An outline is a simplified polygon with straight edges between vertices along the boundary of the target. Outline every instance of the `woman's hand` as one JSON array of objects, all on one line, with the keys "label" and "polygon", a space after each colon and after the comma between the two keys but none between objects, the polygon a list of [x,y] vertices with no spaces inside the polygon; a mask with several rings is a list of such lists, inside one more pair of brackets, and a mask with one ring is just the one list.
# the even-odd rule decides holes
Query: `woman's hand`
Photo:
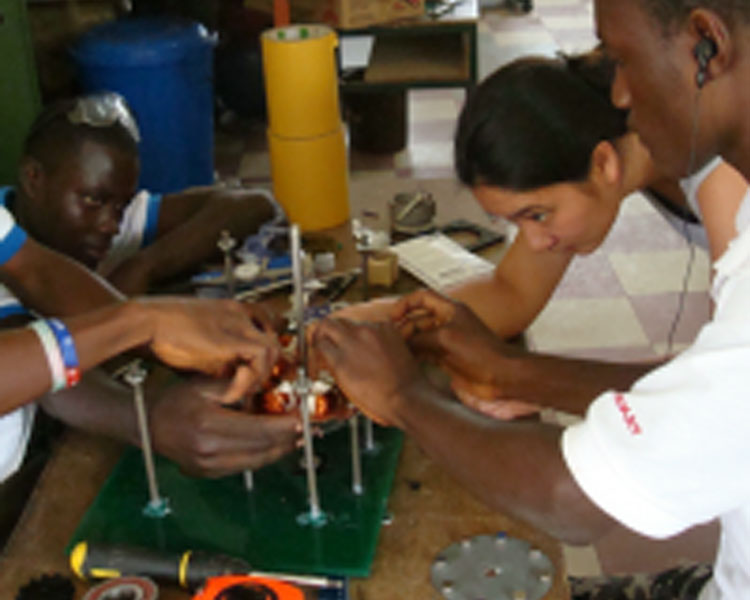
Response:
[{"label": "woman's hand", "polygon": [[517,400],[502,398],[501,390],[492,385],[480,384],[466,380],[457,374],[451,379],[451,386],[456,396],[464,405],[488,416],[501,420],[511,420],[536,414],[541,410],[538,405]]},{"label": "woman's hand", "polygon": [[508,369],[512,368],[511,360],[517,351],[497,337],[466,305],[444,297],[430,290],[421,290],[400,300],[393,309],[392,316],[398,329],[407,340],[409,347],[419,355],[432,360],[448,371],[453,376],[459,376],[462,380],[503,389],[503,381]]}]

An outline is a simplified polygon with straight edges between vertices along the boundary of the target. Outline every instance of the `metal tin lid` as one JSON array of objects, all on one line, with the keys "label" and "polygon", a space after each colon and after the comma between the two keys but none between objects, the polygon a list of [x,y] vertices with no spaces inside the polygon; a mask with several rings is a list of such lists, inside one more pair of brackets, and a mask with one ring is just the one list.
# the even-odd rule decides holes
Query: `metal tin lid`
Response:
[{"label": "metal tin lid", "polygon": [[527,541],[508,536],[503,532],[493,535],[481,535],[465,539],[446,548],[435,558],[431,570],[431,579],[434,586],[446,600],[539,600],[548,592],[553,582],[554,568],[549,558],[540,550],[531,546]]},{"label": "metal tin lid", "polygon": [[75,58],[83,63],[104,66],[149,66],[181,61],[190,51],[213,46],[216,42],[216,36],[210,33],[202,24],[186,20],[170,18],[128,18],[99,25],[82,35],[71,51]]},{"label": "metal tin lid", "polygon": [[120,598],[126,598],[134,600],[157,600],[158,596],[158,587],[152,579],[146,577],[130,576],[128,577],[121,577],[107,580],[90,589],[83,598],[83,600],[112,600]]}]

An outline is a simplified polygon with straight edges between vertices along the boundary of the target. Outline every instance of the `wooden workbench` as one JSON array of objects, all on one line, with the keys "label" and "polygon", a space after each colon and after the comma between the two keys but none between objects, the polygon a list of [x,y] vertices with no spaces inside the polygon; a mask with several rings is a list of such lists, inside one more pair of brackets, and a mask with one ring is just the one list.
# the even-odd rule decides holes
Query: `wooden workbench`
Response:
[{"label": "wooden workbench", "polygon": [[[509,535],[522,537],[545,552],[558,567],[554,584],[546,600],[558,600],[566,597],[560,550],[557,543],[534,529],[498,513],[494,513],[472,498],[420,451],[412,441],[407,438],[396,475],[390,502],[394,522],[382,529],[371,578],[352,581],[352,600],[431,600],[440,598],[429,582],[430,565],[436,554],[445,547],[465,537],[506,531]],[[71,431],[66,436],[44,472],[12,537],[0,562],[0,598],[12,599],[21,585],[43,573],[69,573],[64,549],[82,516],[119,457],[123,446],[101,437]],[[162,586],[159,600],[186,600],[191,596],[182,590]],[[77,582],[78,598],[82,596],[87,584]]]},{"label": "wooden workbench", "polygon": [[[554,584],[545,600],[560,600],[567,597],[560,547],[557,543],[529,526],[487,509],[462,489],[418,449],[412,440],[406,439],[390,501],[393,522],[382,529],[371,578],[352,581],[352,600],[436,600],[440,597],[432,588],[429,578],[430,566],[436,554],[445,547],[465,537],[504,531],[510,535],[524,538],[550,556],[557,568]],[[66,435],[50,461],[27,505],[27,509],[0,559],[0,599],[12,599],[21,585],[45,572],[69,573],[64,549],[86,509],[96,495],[121,453],[123,446],[110,440],[70,430]],[[467,192],[451,181],[419,181],[418,188],[432,192],[438,203],[438,221],[445,222],[461,217],[488,225],[486,218]],[[418,184],[407,180],[374,178],[366,176],[352,180],[352,212],[355,217],[364,209],[382,212],[388,199],[398,192],[415,190]],[[185,600],[190,596],[182,590],[162,587],[159,600]],[[78,583],[78,600],[87,584]]]}]

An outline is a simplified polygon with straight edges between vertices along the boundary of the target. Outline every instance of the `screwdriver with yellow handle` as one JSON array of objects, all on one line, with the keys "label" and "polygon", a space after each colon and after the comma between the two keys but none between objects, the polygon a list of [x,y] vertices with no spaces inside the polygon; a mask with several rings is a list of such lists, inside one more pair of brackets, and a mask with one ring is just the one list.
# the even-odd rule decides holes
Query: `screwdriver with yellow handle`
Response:
[{"label": "screwdriver with yellow handle", "polygon": [[223,575],[246,575],[276,579],[305,586],[320,588],[340,588],[344,585],[342,580],[321,576],[303,575],[254,571],[245,560],[223,555],[189,550],[179,554],[167,554],[159,551],[126,545],[97,543],[82,541],[75,545],[70,555],[70,566],[74,573],[82,579],[104,579],[128,576],[138,576],[149,577],[167,583],[175,583],[186,589],[193,590],[201,586],[208,578]]}]

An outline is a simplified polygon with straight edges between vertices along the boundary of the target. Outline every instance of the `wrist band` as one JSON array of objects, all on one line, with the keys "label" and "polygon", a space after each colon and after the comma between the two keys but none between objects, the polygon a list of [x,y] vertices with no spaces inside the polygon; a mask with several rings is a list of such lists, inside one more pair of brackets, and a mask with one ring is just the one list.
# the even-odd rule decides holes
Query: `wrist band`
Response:
[{"label": "wrist band", "polygon": [[56,339],[63,362],[67,387],[71,387],[77,384],[80,380],[80,372],[79,363],[74,341],[72,336],[63,322],[55,318],[51,318],[46,320],[51,329]]},{"label": "wrist band", "polygon": [[37,334],[43,348],[48,364],[52,381],[51,391],[56,392],[67,387],[67,382],[63,360],[56,338],[52,330],[46,321],[42,320],[35,320],[27,326]]}]

